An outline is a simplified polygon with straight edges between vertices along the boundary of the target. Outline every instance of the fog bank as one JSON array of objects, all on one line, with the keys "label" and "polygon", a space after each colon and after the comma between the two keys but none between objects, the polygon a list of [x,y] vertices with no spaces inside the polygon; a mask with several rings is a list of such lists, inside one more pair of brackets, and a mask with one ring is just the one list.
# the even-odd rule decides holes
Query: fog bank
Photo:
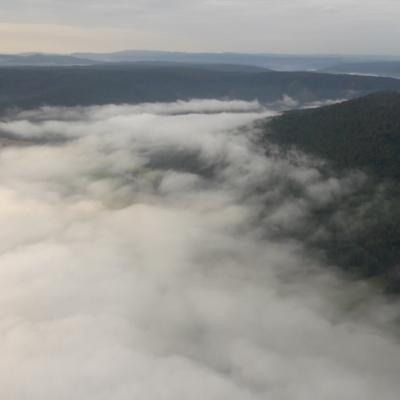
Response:
[{"label": "fog bank", "polygon": [[[395,339],[394,306],[377,299],[366,302],[362,310],[354,305],[368,296],[367,286],[345,282],[308,254],[301,241],[295,241],[286,233],[307,222],[308,211],[314,203],[328,203],[334,198],[350,193],[362,177],[353,174],[340,179],[320,175],[315,161],[299,155],[286,159],[272,152],[266,157],[254,121],[274,114],[256,103],[209,101],[194,101],[169,104],[94,107],[70,109],[45,108],[12,116],[0,123],[0,132],[33,141],[41,139],[40,145],[4,147],[0,152],[0,336],[0,395],[1,399],[57,400],[127,400],[136,399],[239,400],[397,400],[399,392],[400,349]],[[306,194],[298,199],[287,189],[295,184]]]}]

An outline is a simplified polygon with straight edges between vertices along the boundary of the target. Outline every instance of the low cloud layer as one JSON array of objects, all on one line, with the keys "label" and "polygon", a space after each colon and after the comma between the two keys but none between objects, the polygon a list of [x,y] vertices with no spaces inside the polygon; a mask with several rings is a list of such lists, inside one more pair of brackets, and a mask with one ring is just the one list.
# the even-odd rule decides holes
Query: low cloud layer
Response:
[{"label": "low cloud layer", "polygon": [[[80,399],[91,400],[165,399],[295,400],[397,400],[399,391],[400,349],[396,341],[393,306],[374,298],[360,310],[353,305],[368,297],[368,287],[347,283],[309,256],[301,244],[281,234],[306,221],[307,209],[317,202],[328,202],[351,191],[360,176],[348,176],[342,179],[321,177],[313,161],[300,156],[289,159],[275,155],[265,156],[254,121],[273,114],[254,103],[207,101],[185,103],[40,110],[22,113],[2,122],[0,132],[31,140],[41,138],[50,144],[7,147],[0,150],[0,221],[2,227],[0,245],[0,398],[20,400]],[[287,195],[288,182],[301,186],[306,194],[300,199]]]}]

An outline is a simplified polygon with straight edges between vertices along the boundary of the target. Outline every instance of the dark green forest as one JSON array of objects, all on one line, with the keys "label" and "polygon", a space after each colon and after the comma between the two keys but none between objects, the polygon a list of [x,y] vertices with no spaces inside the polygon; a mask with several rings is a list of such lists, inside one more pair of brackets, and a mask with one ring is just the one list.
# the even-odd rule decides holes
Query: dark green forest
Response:
[{"label": "dark green forest", "polygon": [[302,149],[331,160],[339,168],[361,168],[382,177],[389,177],[400,180],[400,93],[389,92],[387,93],[375,93],[365,97],[342,103],[316,109],[288,111],[280,117],[272,119],[268,126],[270,131],[269,138],[285,145],[295,145]]},{"label": "dark green forest", "polygon": [[[308,232],[295,232],[296,235],[308,237],[308,245],[331,263],[338,266],[356,278],[368,278],[376,282],[386,290],[400,293],[400,93],[377,93],[365,97],[327,107],[306,110],[290,111],[265,123],[265,141],[277,143],[284,152],[296,149],[329,161],[324,168],[330,174],[340,177],[352,171],[362,171],[366,177],[361,186],[353,189],[350,195],[338,198],[329,205],[315,206],[309,216]],[[326,231],[326,235],[316,235],[322,228]]]}]

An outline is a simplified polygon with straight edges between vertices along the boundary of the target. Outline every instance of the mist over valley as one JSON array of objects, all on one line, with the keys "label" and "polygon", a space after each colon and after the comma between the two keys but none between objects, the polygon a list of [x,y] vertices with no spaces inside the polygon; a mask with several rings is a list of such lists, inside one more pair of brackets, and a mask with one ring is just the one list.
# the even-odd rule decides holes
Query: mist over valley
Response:
[{"label": "mist over valley", "polygon": [[[361,279],[354,280],[316,253],[306,242],[309,237],[330,232],[321,220],[316,233],[310,217],[315,209],[336,205],[335,215],[342,213],[337,199],[350,199],[363,187],[366,177],[362,172],[325,173],[322,162],[302,152],[283,153],[273,143],[267,144],[259,122],[277,115],[256,102],[194,100],[189,102],[61,108],[48,107],[9,115],[0,125],[0,131],[25,145],[6,145],[0,152],[2,238],[1,243],[1,327],[2,333],[0,395],[5,398],[23,399],[28,390],[30,399],[108,398],[127,399],[133,396],[159,399],[182,397],[190,399],[264,399],[305,399],[310,397],[352,399],[396,399],[399,388],[398,303],[385,297],[379,286]],[[294,231],[309,232],[299,238]]]},{"label": "mist over valley", "polygon": [[400,1],[394,0],[115,0],[2,0],[0,18],[0,400],[398,400],[400,396],[400,106]]}]

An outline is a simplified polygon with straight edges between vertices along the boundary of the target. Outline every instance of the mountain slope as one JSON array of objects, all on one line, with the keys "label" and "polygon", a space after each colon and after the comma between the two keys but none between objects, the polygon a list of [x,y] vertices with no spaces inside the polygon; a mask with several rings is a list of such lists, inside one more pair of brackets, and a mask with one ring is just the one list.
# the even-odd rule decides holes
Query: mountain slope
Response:
[{"label": "mountain slope", "polygon": [[[365,175],[356,186],[351,187],[348,195],[340,196],[328,206],[316,205],[310,213],[308,231],[293,232],[296,237],[307,238],[308,245],[332,263],[356,277],[369,278],[378,282],[387,290],[400,292],[400,93],[377,93],[361,98],[323,108],[288,112],[267,122],[265,141],[276,143],[283,149],[299,148],[304,152],[330,161],[332,169],[327,173],[339,176],[345,176],[355,169],[360,169]],[[323,167],[319,173],[325,173]]]},{"label": "mountain slope", "polygon": [[377,93],[347,102],[321,108],[287,112],[283,116],[272,120],[270,126],[272,132],[270,138],[276,140],[280,143],[295,145],[304,150],[333,161],[336,165],[342,168],[362,168],[380,176],[400,179],[400,93],[389,92],[387,93]]}]

